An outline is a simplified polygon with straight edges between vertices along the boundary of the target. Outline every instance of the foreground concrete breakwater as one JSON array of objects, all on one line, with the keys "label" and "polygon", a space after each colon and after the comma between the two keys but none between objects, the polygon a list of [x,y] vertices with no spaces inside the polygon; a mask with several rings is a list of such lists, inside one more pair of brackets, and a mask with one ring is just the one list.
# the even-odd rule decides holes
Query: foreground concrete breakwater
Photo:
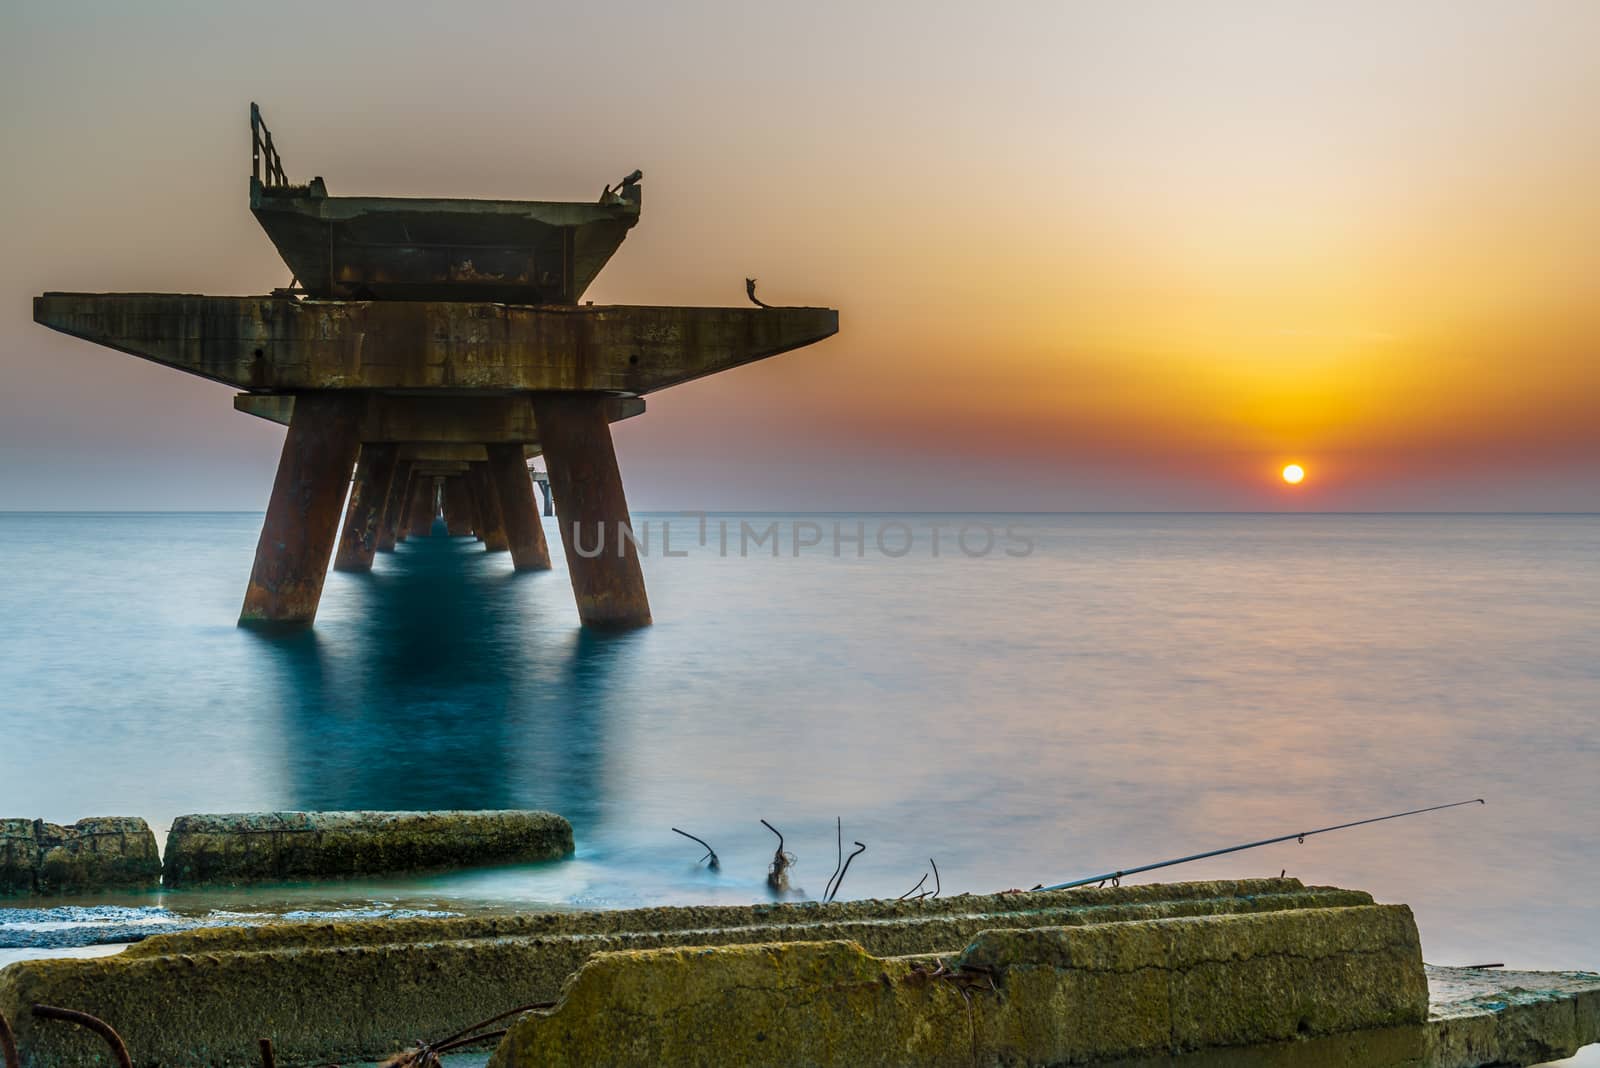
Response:
[{"label": "foreground concrete breakwater", "polygon": [[985,930],[1077,926],[1163,919],[1367,907],[1373,899],[1360,891],[1305,887],[1291,879],[1132,886],[1051,893],[968,896],[924,900],[665,908],[198,930],[153,938],[106,959],[21,961],[0,972],[0,1011],[14,1020],[29,1068],[51,1068],[80,1063],[97,1052],[91,1039],[26,1018],[25,1008],[37,1001],[90,1011],[119,1029],[139,1062],[175,1066],[256,1065],[256,1039],[272,1036],[283,1062],[380,1058],[424,1037],[436,1038],[513,1007],[558,999],[565,984],[595,953],[758,943],[851,941],[878,957],[958,953]]},{"label": "foreground concrete breakwater", "polygon": [[518,1020],[495,1055],[501,1065],[582,1063],[815,1064],[909,1063],[1182,1065],[1279,1067],[1338,1064],[1361,1068],[1467,1068],[1534,1063],[1570,1052],[1600,1035],[1600,976],[1521,975],[1455,969],[1444,998],[1421,962],[1414,923],[1404,906],[1376,906],[1366,893],[1280,879],[1116,887],[933,899],[673,908],[365,921],[198,930],[151,938],[109,958],[24,961],[0,971],[0,1010],[15,1023],[27,1068],[103,1063],[103,1046],[78,1029],[32,1020],[27,1008],[38,1001],[92,1012],[118,1029],[139,1066],[258,1065],[257,1039],[272,1037],[280,1065],[374,1060],[526,1004],[559,1003]]},{"label": "foreground concrete breakwater", "polygon": [[96,817],[81,820],[67,827],[38,819],[0,819],[0,895],[55,895],[107,890],[143,890],[156,888],[161,882],[161,863],[152,831],[144,820],[131,817]]},{"label": "foreground concrete breakwater", "polygon": [[951,958],[875,957],[849,941],[683,948],[601,954],[583,967],[554,1010],[529,1012],[514,1025],[490,1062],[491,1068],[529,1068],[548,1065],[770,1064],[947,1066],[1088,1064],[1136,1056],[1168,1055],[1425,1022],[1429,997],[1415,924],[1407,907],[1370,905],[984,932]]},{"label": "foreground concrete breakwater", "polygon": [[559,859],[575,851],[571,823],[554,813],[528,810],[481,811],[375,812],[279,812],[185,815],[174,820],[167,842],[162,878],[168,888],[339,878]]}]

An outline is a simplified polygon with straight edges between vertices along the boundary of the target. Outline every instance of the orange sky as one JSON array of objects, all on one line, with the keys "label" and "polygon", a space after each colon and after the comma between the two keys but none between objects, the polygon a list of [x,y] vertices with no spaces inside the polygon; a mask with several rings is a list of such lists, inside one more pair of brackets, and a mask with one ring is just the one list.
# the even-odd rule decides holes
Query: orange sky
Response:
[{"label": "orange sky", "polygon": [[[646,170],[644,220],[588,295],[599,302],[739,304],[746,274],[772,303],[826,303],[841,309],[842,334],[821,346],[660,394],[617,438],[633,504],[645,508],[1600,510],[1600,127],[1592,103],[1600,97],[1600,3],[1150,3],[1097,4],[651,5],[279,5],[270,20],[230,6],[8,6],[0,16],[0,132],[7,146],[0,205],[9,254],[0,265],[0,507],[260,508],[282,432],[231,412],[225,390],[49,333],[31,323],[27,298],[47,288],[263,292],[288,276],[246,209],[247,102],[260,100],[293,175],[324,174],[333,192],[586,199],[636,165]],[[1307,466],[1306,484],[1291,490],[1276,475],[1289,460]]]}]

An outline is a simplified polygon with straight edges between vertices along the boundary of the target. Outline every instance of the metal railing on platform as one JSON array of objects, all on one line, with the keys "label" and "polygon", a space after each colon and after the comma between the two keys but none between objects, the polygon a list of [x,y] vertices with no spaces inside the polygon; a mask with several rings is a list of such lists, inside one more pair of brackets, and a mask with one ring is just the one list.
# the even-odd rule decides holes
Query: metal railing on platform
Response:
[{"label": "metal railing on platform", "polygon": [[[289,184],[283,168],[281,158],[274,145],[272,136],[262,119],[258,105],[252,101],[250,110],[252,137],[252,165],[254,178],[266,188],[280,188]],[[266,165],[263,174],[263,157]]]}]

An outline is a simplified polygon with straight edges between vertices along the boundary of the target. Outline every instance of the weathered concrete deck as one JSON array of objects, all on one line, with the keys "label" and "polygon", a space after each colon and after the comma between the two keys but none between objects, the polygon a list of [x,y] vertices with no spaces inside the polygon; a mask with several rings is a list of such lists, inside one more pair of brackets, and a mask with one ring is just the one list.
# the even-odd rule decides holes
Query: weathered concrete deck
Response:
[{"label": "weathered concrete deck", "polygon": [[524,306],[482,302],[324,301],[265,296],[51,293],[34,298],[34,320],[52,329],[196,375],[252,391],[379,389],[512,391],[594,391],[641,395],[818,342],[838,332],[838,312],[827,308],[739,308],[561,305]]}]

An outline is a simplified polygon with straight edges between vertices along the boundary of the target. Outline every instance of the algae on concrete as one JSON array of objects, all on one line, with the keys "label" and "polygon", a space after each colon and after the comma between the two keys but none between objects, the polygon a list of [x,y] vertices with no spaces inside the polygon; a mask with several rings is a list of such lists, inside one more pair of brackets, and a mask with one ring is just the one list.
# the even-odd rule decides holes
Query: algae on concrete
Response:
[{"label": "algae on concrete", "polygon": [[1084,1064],[1132,1056],[1165,1055],[1424,1022],[1428,992],[1414,920],[1406,906],[1362,906],[985,932],[949,963],[874,957],[850,942],[695,947],[599,954],[578,972],[555,1010],[528,1012],[511,1028],[490,1063],[492,1068],[595,1064],[1022,1065]]},{"label": "algae on concrete", "polygon": [[163,880],[168,888],[353,877],[560,859],[574,852],[572,825],[555,813],[526,810],[497,811],[359,812],[288,812],[186,815],[175,819],[167,843]]},{"label": "algae on concrete", "polygon": [[1096,924],[1116,920],[1365,905],[1372,899],[1361,892],[1306,887],[1292,879],[1133,886],[1040,894],[967,895],[920,902],[868,901],[567,912],[526,916],[383,920],[193,931],[152,938],[110,958],[19,962],[0,972],[0,1010],[20,1022],[29,1068],[65,1068],[80,1051],[71,1029],[37,1030],[22,1015],[33,1000],[80,1007],[113,1023],[138,1055],[174,1068],[212,1064],[256,1065],[255,1039],[271,1035],[285,1059],[324,1060],[382,1057],[420,1038],[437,1037],[518,1005],[554,1000],[571,974],[596,952],[694,945],[853,939],[878,956],[959,952],[981,931],[999,928]]},{"label": "algae on concrete", "polygon": [[160,885],[161,863],[153,834],[143,819],[128,817],[99,817],[83,819],[67,827],[36,819],[0,819],[0,895],[57,895],[109,890],[150,890]]}]

